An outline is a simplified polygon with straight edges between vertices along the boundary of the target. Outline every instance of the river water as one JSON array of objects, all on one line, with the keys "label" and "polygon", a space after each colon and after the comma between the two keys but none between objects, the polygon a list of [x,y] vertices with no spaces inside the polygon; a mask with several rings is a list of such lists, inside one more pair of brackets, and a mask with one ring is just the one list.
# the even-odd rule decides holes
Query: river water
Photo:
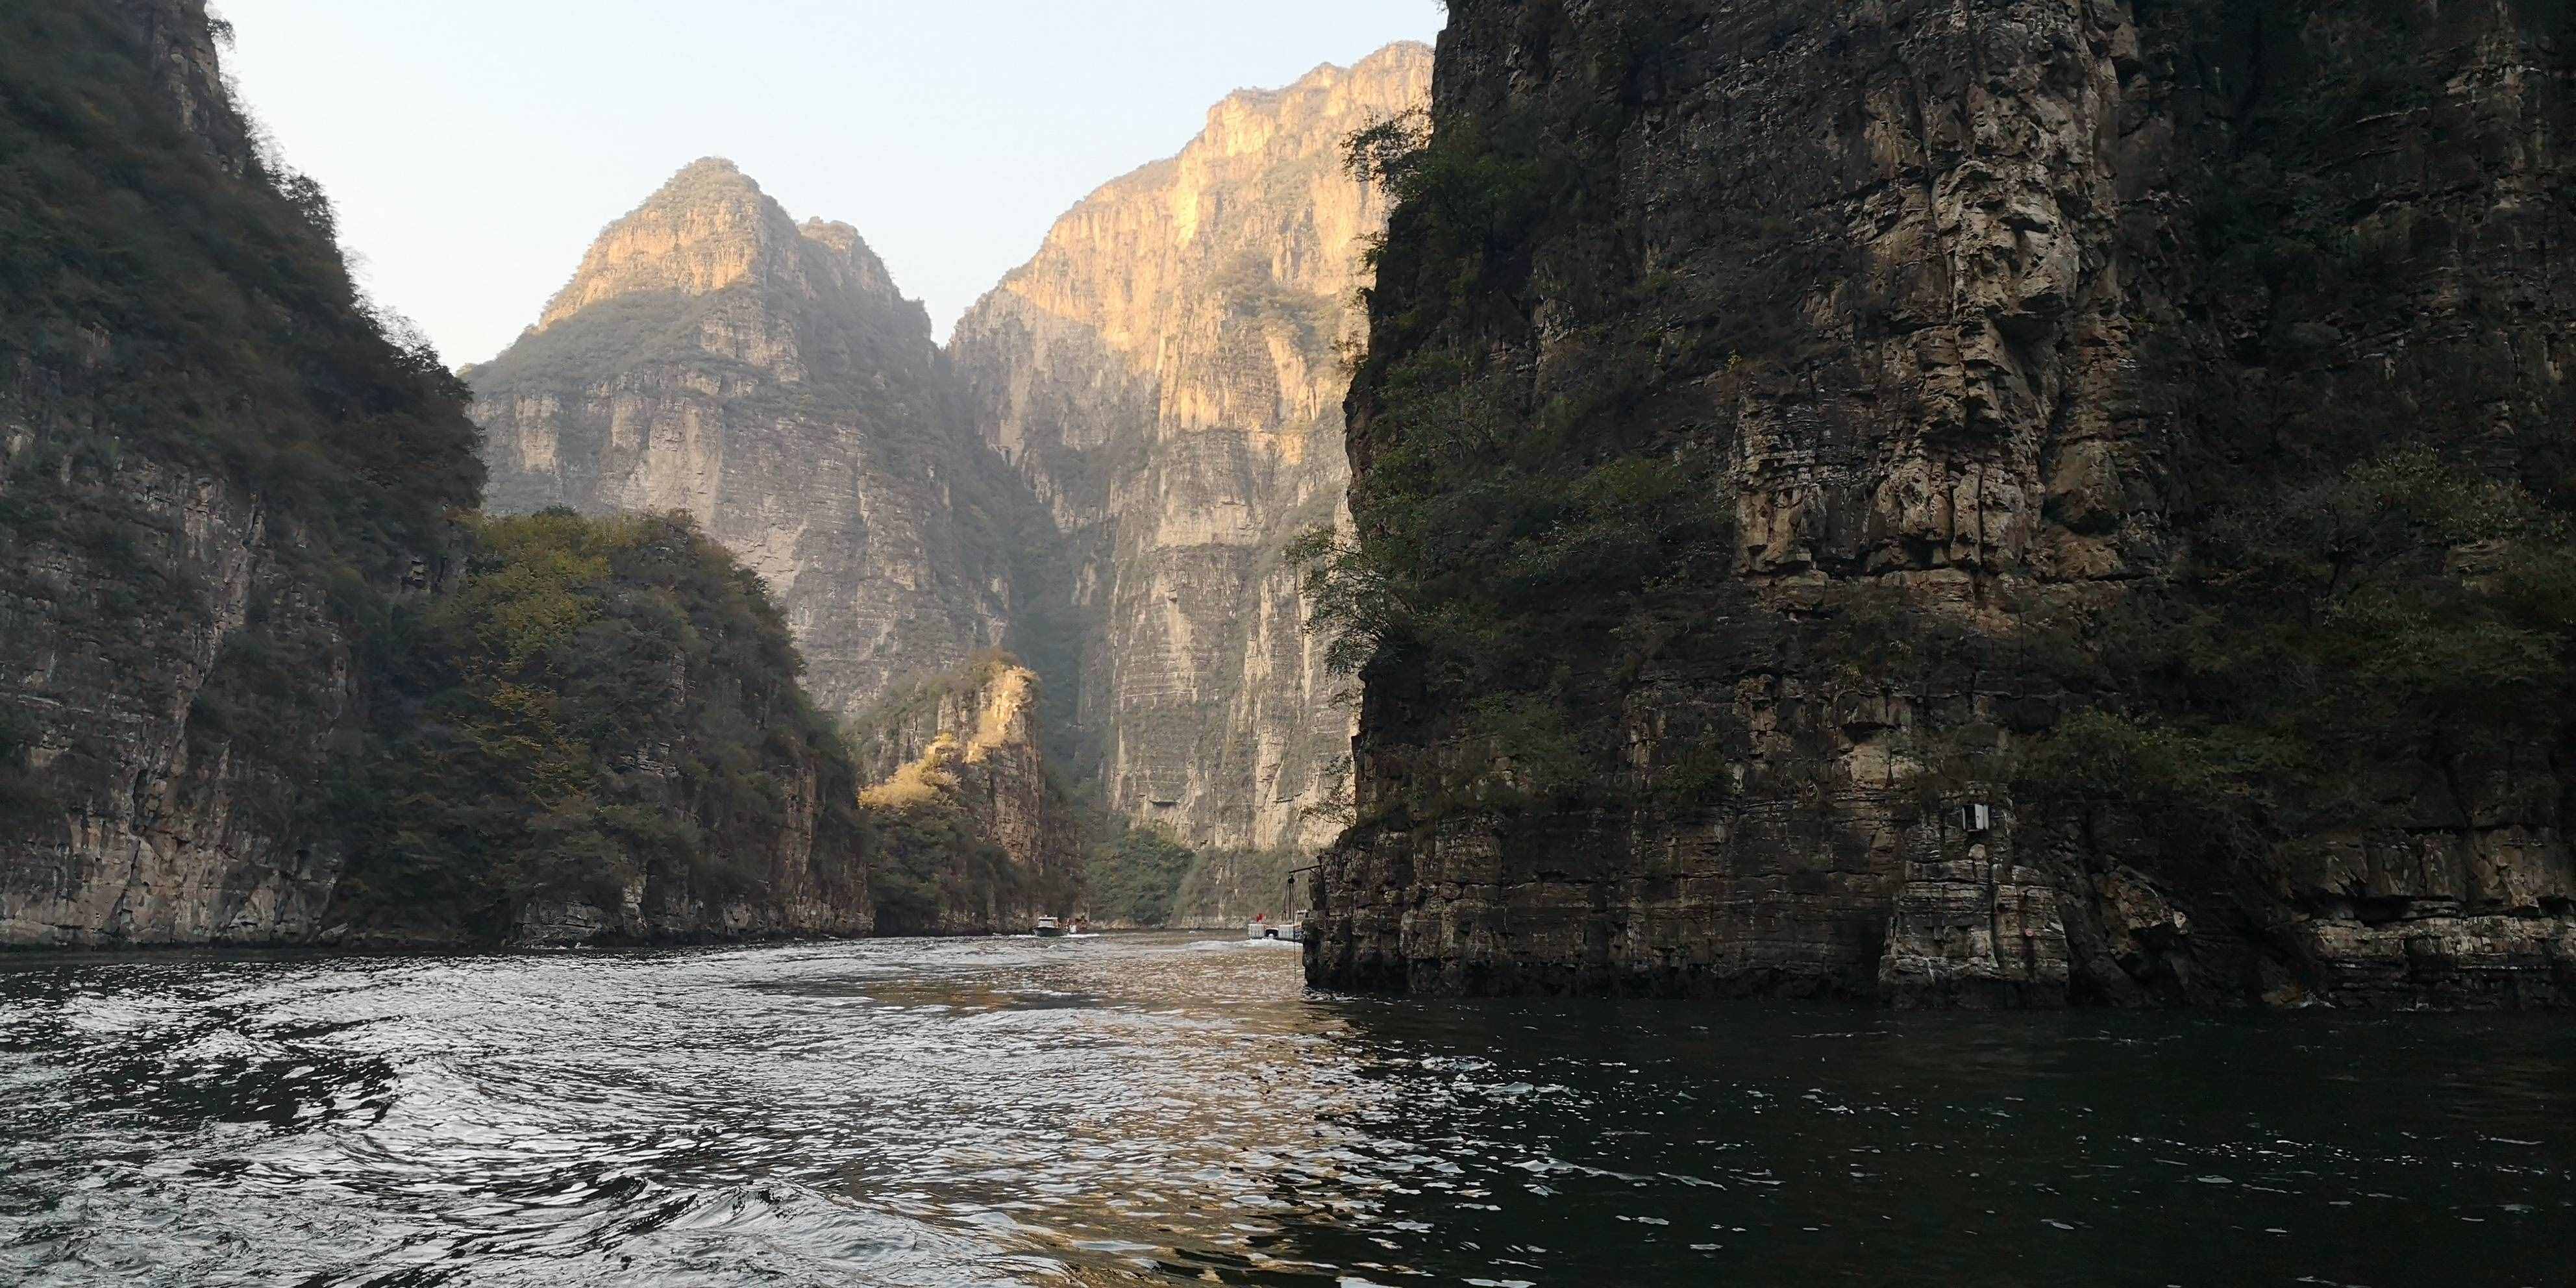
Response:
[{"label": "river water", "polygon": [[1368,1001],[1306,995],[1293,949],[1185,935],[424,959],[207,956],[0,959],[0,1283],[35,1285],[1417,1284],[2565,1285],[2576,1281],[2576,1027],[2562,1017],[2079,1015],[1898,1017],[1869,1011],[1660,1004]]}]

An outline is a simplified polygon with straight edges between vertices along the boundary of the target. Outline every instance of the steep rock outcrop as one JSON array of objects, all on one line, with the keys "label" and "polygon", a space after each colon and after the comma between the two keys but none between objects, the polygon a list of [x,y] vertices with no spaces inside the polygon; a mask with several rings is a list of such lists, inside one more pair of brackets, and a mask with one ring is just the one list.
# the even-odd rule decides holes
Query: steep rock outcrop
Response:
[{"label": "steep rock outcrop", "polygon": [[[348,635],[320,606],[319,590],[291,553],[298,536],[250,495],[217,476],[147,459],[125,459],[92,474],[60,452],[58,434],[15,426],[0,494],[21,505],[76,515],[84,534],[121,552],[107,559],[48,532],[15,531],[0,607],[0,631],[9,641],[8,727],[1,730],[0,804],[9,832],[0,855],[0,943],[31,945],[251,942],[301,938],[320,930],[346,849],[311,817],[319,795],[308,776],[354,703]],[[237,738],[204,717],[209,697],[248,688],[277,699],[256,739]],[[245,652],[283,647],[315,669],[298,676],[253,675]],[[254,605],[267,616],[257,631],[246,629]]]},{"label": "steep rock outcrop", "polygon": [[729,162],[708,159],[690,165],[639,208],[606,229],[534,328],[499,358],[466,371],[487,438],[488,506],[505,514],[565,505],[588,514],[683,511],[759,573],[782,605],[810,666],[809,683],[827,710],[855,716],[901,679],[947,672],[1003,638],[1012,594],[997,530],[1008,502],[1003,476],[954,422],[925,311],[900,295],[882,262],[848,225],[795,221]]},{"label": "steep rock outcrop", "polygon": [[[916,913],[889,909],[889,932],[960,934],[1022,931],[1036,915],[1069,916],[1078,878],[1079,835],[1071,804],[1049,778],[1039,729],[1041,683],[1038,675],[1004,656],[985,656],[956,673],[907,686],[852,726],[865,789],[859,799],[895,844],[880,868],[912,858],[921,861],[917,877],[925,888]],[[916,854],[902,854],[904,832],[938,834],[950,829],[950,819],[973,843],[920,845]]]},{"label": "steep rock outcrop", "polygon": [[1237,93],[1210,111],[1206,130],[1180,154],[1103,187],[1059,221],[1039,252],[962,320],[950,350],[982,437],[1010,461],[1053,518],[1050,558],[1036,565],[1015,647],[1050,677],[1081,776],[1121,815],[1168,826],[1197,846],[1267,850],[1321,842],[1338,826],[1328,812],[1347,795],[1349,714],[1317,641],[1304,631],[1308,607],[1282,550],[1305,530],[1347,522],[1340,410],[1346,379],[1337,346],[1355,331],[1347,298],[1363,278],[1362,251],[1385,217],[1381,195],[1344,171],[1344,141],[1354,130],[1419,107],[1428,96],[1429,50],[1399,44],[1347,68],[1324,67],[1285,91]]},{"label": "steep rock outcrop", "polygon": [[229,29],[212,20],[202,0],[118,0],[116,7],[126,32],[138,40],[150,85],[167,100],[182,129],[194,136],[219,166],[236,175],[244,174],[257,162],[250,128],[225,86],[217,43]]},{"label": "steep rock outcrop", "polygon": [[2548,610],[2498,609],[2554,575],[2564,511],[2562,354],[2576,282],[2553,248],[2569,240],[2571,31],[2551,5],[2055,0],[1617,6],[1459,0],[1439,54],[1431,147],[1390,165],[1407,198],[1395,214],[1350,417],[1359,549],[1338,582],[1376,654],[1365,676],[1355,827],[1327,860],[1309,980],[1349,988],[1856,994],[1918,1005],[2298,1001],[2367,1005],[2562,1005],[2576,999],[2576,899],[2558,643],[2498,663],[2499,641],[2565,638]]}]

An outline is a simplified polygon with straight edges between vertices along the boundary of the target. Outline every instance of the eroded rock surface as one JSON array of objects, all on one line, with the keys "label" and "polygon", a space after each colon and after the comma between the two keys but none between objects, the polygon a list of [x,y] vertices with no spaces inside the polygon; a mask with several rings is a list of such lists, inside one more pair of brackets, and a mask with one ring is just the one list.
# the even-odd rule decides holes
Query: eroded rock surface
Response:
[{"label": "eroded rock surface", "polygon": [[[202,370],[184,338],[123,306],[160,307],[98,286],[80,292],[79,317],[62,316],[51,260],[83,252],[115,259],[135,229],[83,226],[9,248],[25,273],[0,340],[0,682],[0,944],[76,946],[134,942],[255,942],[304,937],[321,928],[346,846],[315,816],[325,790],[314,771],[355,705],[349,638],[330,610],[326,568],[340,558],[380,571],[384,554],[280,512],[237,474],[181,449],[190,409],[167,393]],[[97,29],[60,25],[75,14],[19,15],[8,37],[89,57],[106,127],[130,132],[81,157],[187,191],[229,195],[254,163],[247,128],[224,90],[212,30],[201,0],[126,0]],[[152,284],[207,308],[278,306],[233,277],[214,255],[138,256],[173,278]],[[327,302],[339,263],[293,228],[269,241],[287,282],[308,271]],[[304,409],[227,403],[218,429],[257,440],[264,414],[289,420]],[[225,728],[211,711],[252,691],[275,693],[258,729]],[[21,116],[29,165],[61,154]],[[423,492],[443,487],[455,461],[423,459]],[[327,330],[353,321],[325,305],[298,319]],[[291,221],[287,206],[247,189],[250,209]],[[468,450],[460,421],[447,446]]]},{"label": "eroded rock surface", "polygon": [[[216,29],[200,0],[116,0],[104,4],[15,6],[0,15],[0,43],[23,57],[0,113],[0,147],[30,180],[0,196],[10,270],[0,308],[0,946],[372,943],[432,945],[585,938],[680,939],[783,933],[864,933],[873,925],[846,759],[821,743],[782,629],[736,568],[675,529],[664,534],[694,572],[627,585],[648,621],[586,655],[630,663],[657,682],[655,717],[691,716],[709,695],[728,700],[726,808],[756,798],[747,818],[713,812],[678,732],[575,751],[550,723],[569,684],[633,681],[612,663],[578,676],[480,675],[481,721],[469,732],[454,705],[424,720],[428,694],[460,689],[455,656],[429,657],[428,635],[526,642],[591,626],[583,605],[534,578],[529,618],[455,620],[470,539],[455,514],[476,504],[483,478],[463,389],[426,348],[405,342],[353,289],[319,191],[259,152],[225,88]],[[547,762],[612,775],[628,798],[607,822],[648,845],[601,845],[594,800],[520,773],[497,791],[479,767]],[[628,874],[622,902],[546,876]],[[580,831],[582,855],[544,852]]]},{"label": "eroded rock surface", "polygon": [[953,934],[1025,932],[1036,915],[1070,916],[1078,883],[1079,836],[1071,805],[1049,778],[1039,728],[1041,680],[1033,671],[1007,659],[987,656],[962,670],[900,691],[859,725],[856,750],[865,782],[861,803],[896,826],[925,815],[954,814],[971,837],[999,860],[995,871],[976,871],[971,847],[960,847],[936,872],[941,896],[930,924],[896,927],[905,931]]},{"label": "eroded rock surface", "polygon": [[1285,90],[1239,92],[1210,111],[1206,130],[1181,153],[1101,188],[1057,223],[1040,252],[965,317],[950,348],[977,428],[1037,495],[1054,527],[1017,648],[1052,678],[1062,719],[1081,730],[1083,770],[1120,814],[1170,825],[1195,845],[1265,850],[1319,843],[1340,825],[1332,810],[1347,794],[1350,713],[1305,624],[1309,608],[1281,551],[1306,530],[1347,523],[1341,403],[1347,380],[1336,346],[1355,331],[1349,296],[1364,280],[1363,243],[1383,226],[1383,194],[1345,172],[1342,145],[1353,131],[1427,100],[1430,51],[1399,44],[1347,68],[1325,67]]}]

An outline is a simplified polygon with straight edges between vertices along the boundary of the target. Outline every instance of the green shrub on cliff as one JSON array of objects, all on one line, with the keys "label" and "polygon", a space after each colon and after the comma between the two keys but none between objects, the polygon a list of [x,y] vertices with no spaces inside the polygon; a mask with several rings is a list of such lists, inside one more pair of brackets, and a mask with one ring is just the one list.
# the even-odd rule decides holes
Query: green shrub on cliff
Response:
[{"label": "green shrub on cliff", "polygon": [[2556,811],[2557,772],[2549,760],[2576,695],[2576,527],[2569,514],[2521,486],[2410,446],[2376,456],[2283,503],[2244,506],[2219,523],[2167,595],[2135,601],[2098,623],[2096,660],[2080,686],[2124,695],[2111,709],[2079,712],[2013,752],[2002,772],[2032,801],[2114,805],[2144,820],[2186,858],[2239,858],[2319,829],[2454,828],[2518,819],[2540,824]]},{"label": "green shrub on cliff", "polygon": [[972,819],[953,797],[935,795],[901,802],[874,800],[864,803],[861,811],[869,855],[869,881],[876,912],[875,933],[886,935],[924,935],[942,932],[947,915],[1015,905],[1025,893],[1026,880],[1006,852],[979,834]]},{"label": "green shrub on cliff", "polygon": [[1086,849],[1085,892],[1091,914],[1113,922],[1148,927],[1171,925],[1183,883],[1200,860],[1198,854],[1167,829],[1104,817],[1095,830],[1101,832]]},{"label": "green shrub on cliff", "polygon": [[[332,824],[313,790],[336,755],[349,641],[376,631],[415,572],[435,571],[450,544],[449,514],[476,501],[482,473],[462,388],[409,326],[363,299],[334,244],[335,221],[318,187],[265,155],[188,51],[190,6],[40,2],[0,7],[0,610],[1,704],[28,723],[12,784],[0,783],[26,821],[9,841],[42,854],[82,811],[140,809],[135,739],[185,710],[193,750],[218,751],[167,765],[165,811],[210,803],[281,849],[328,837]],[[242,598],[202,690],[192,694],[198,642],[227,594]],[[238,582],[211,575],[240,521],[256,557]]]},{"label": "green shrub on cliff", "polygon": [[[463,388],[409,326],[372,308],[353,286],[334,241],[328,203],[312,183],[245,149],[238,178],[177,120],[126,20],[92,4],[13,4],[0,19],[0,320],[0,398],[30,410],[81,407],[89,424],[77,440],[48,416],[29,416],[39,438],[110,457],[73,465],[108,469],[126,451],[223,474],[314,531],[302,557],[346,561],[380,578],[439,542],[446,510],[475,503],[482,476]],[[0,526],[41,522],[41,508],[11,497]],[[30,479],[13,469],[9,492]]]},{"label": "green shrub on cliff", "polygon": [[1235,924],[1260,914],[1277,917],[1290,912],[1287,873],[1311,860],[1310,856],[1288,851],[1199,850],[1187,844],[1167,826],[1106,816],[1095,819],[1086,853],[1084,906],[1090,915],[1113,924],[1153,928],[1199,928]]},{"label": "green shrub on cliff", "polygon": [[[1928,765],[1926,781],[2017,780],[2028,793],[2118,801],[2183,833],[2267,843],[2322,826],[2423,824],[2427,799],[2454,825],[2543,813],[2525,798],[2556,790],[2576,596],[2565,403],[2539,398],[2518,280],[2456,270],[2467,226],[2426,204],[2398,209],[2345,154],[2389,115],[2458,98],[2416,53],[2448,11],[2376,4],[2359,13],[2293,0],[2170,0],[2138,10],[2151,42],[2190,53],[2176,84],[2230,105],[2230,147],[2173,159],[2181,251],[2214,283],[2177,279],[2221,324],[2162,322],[2141,337],[2134,397],[2179,427],[2168,458],[2136,467],[2141,526],[2170,525],[2171,546],[2137,550],[2125,608],[2016,602],[2015,570],[1971,569],[1978,612],[1924,611],[1885,572],[1943,568],[1951,558],[1856,530],[1881,518],[1866,493],[1838,493],[1909,417],[1837,411],[1838,394],[1884,378],[1848,365],[1886,335],[1904,300],[1864,272],[1841,228],[1816,228],[1761,182],[1710,192],[1692,216],[1620,203],[1655,190],[1645,157],[1677,158],[1639,98],[1689,15],[1654,5],[1525,17],[1595,55],[1554,68],[1545,91],[1461,102],[1437,121],[1388,121],[1351,139],[1351,167],[1395,197],[1350,405],[1355,540],[1318,532],[1298,549],[1335,665],[1366,674],[1372,736],[1403,769],[1377,785],[1375,824],[1416,827],[1449,812],[1704,804],[1729,791],[1808,793],[1844,730]],[[2345,342],[2429,306],[2425,283],[2460,293],[2459,323],[2380,366]],[[1735,685],[1795,679],[1753,700],[1790,713],[1757,760],[1726,720]],[[1734,532],[1741,464],[1773,465],[1775,536]],[[1658,764],[1633,763],[1623,716],[1697,722],[1652,740]],[[2178,251],[2160,233],[2108,249],[2161,272]],[[1888,725],[1832,704],[1892,695],[1916,700]],[[2497,220],[2477,236],[2546,239],[2558,226]],[[2525,21],[2565,29],[2567,5],[2517,5]],[[1962,714],[2000,684],[2014,694],[1999,711]],[[1758,442],[1736,418],[1748,405],[1769,412]]]},{"label": "green shrub on cliff", "polygon": [[[1536,122],[1460,120],[1432,132],[1420,117],[1396,117],[1348,140],[1350,169],[1396,201],[1387,241],[1374,250],[1370,348],[1357,359],[1352,412],[1354,538],[1319,529],[1290,550],[1306,568],[1312,628],[1325,635],[1334,667],[1456,697],[1445,717],[1461,752],[1424,765],[1410,794],[1378,798],[1418,823],[1443,813],[1567,805],[1618,793],[1610,730],[1564,713],[1616,709],[1620,688],[1668,661],[1707,616],[1691,588],[1732,566],[1735,521],[1723,485],[1724,403],[1657,386],[1661,369],[1689,355],[1666,353],[1656,281],[1564,283],[1613,320],[1560,335],[1540,376],[1498,360],[1490,337],[1526,329],[1513,297],[1526,283],[1534,239],[1590,210],[1606,177],[1577,165],[1574,153],[1536,137]],[[1699,755],[1684,770],[1694,782],[1716,786]]]}]

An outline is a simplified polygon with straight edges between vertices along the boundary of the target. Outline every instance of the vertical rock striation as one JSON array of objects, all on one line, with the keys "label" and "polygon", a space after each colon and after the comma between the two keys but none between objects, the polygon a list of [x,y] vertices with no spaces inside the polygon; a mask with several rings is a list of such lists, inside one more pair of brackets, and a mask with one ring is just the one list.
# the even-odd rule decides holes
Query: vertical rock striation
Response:
[{"label": "vertical rock striation", "polygon": [[729,162],[710,159],[688,166],[638,209],[606,229],[534,328],[500,358],[468,370],[492,476],[486,504],[500,513],[523,513],[561,504],[586,513],[684,511],[770,583],[810,664],[809,683],[826,709],[850,716],[868,708],[901,679],[950,671],[1003,637],[1012,593],[1000,537],[1006,480],[950,416],[943,367],[921,305],[902,297],[879,259],[847,225],[795,221]]},{"label": "vertical rock striation", "polygon": [[[1354,509],[1369,579],[1349,583],[1376,635],[1361,718],[1357,825],[1327,860],[1310,981],[1355,988],[1857,994],[1916,1004],[2304,1000],[2373,1005],[2565,1004],[2576,999],[2576,890],[2563,717],[2479,709],[2487,693],[2527,693],[2559,663],[2498,664],[2491,689],[2407,670],[2397,603],[2471,605],[2516,574],[2499,550],[2530,499],[2563,509],[2566,339],[2576,315],[2566,154],[2576,35],[2548,4],[2015,0],[1580,5],[1458,0],[1439,53],[1431,147],[1407,159],[1350,414]],[[2453,513],[2410,531],[2404,577],[2373,566],[2366,541],[2439,493]],[[2436,669],[2477,666],[2506,631],[2472,629]],[[2260,670],[2249,660],[2296,647],[2328,662]],[[2403,590],[2357,599],[2333,569]],[[2431,641],[2457,606],[2402,626]]]},{"label": "vertical rock striation", "polygon": [[[0,607],[10,669],[0,713],[0,811],[0,944],[72,946],[295,940],[322,930],[347,847],[315,815],[324,793],[313,775],[355,702],[349,641],[293,552],[313,538],[223,478],[138,456],[86,470],[58,446],[66,427],[49,423],[60,404],[17,405],[0,495],[21,503],[50,492],[54,513],[71,512],[113,555],[44,533],[15,532]],[[255,739],[207,719],[208,699],[248,689],[274,695]],[[287,680],[248,655],[281,646],[300,673]],[[266,619],[248,630],[255,607]]]},{"label": "vertical rock striation", "polygon": [[1324,815],[1346,793],[1349,714],[1305,624],[1308,607],[1282,549],[1304,531],[1347,522],[1340,410],[1346,379],[1336,346],[1355,330],[1347,301],[1363,277],[1362,249],[1384,220],[1382,195],[1345,173],[1342,146],[1352,131],[1421,106],[1428,94],[1429,50],[1398,44],[1347,68],[1325,67],[1283,91],[1238,93],[1211,110],[1206,130],[1181,153],[1101,188],[1058,222],[1035,259],[1014,272],[962,320],[950,349],[975,424],[1035,492],[1055,528],[1049,558],[1034,568],[1018,648],[1050,678],[1085,765],[1115,812],[1171,825],[1195,845],[1269,849],[1321,842],[1337,826]]}]

